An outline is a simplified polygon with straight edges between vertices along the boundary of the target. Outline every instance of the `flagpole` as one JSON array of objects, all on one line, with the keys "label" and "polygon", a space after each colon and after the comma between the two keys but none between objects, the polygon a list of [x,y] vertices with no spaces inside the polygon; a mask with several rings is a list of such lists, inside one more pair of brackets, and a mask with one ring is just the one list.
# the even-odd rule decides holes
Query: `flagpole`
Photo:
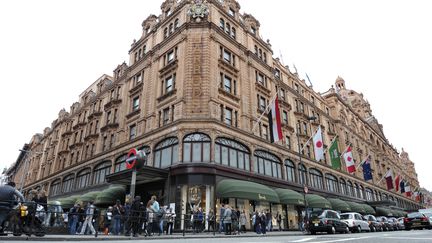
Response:
[{"label": "flagpole", "polygon": [[387,172],[385,174],[380,180],[377,184],[380,184],[387,175],[390,170],[387,170]]},{"label": "flagpole", "polygon": [[362,165],[364,164],[367,159],[368,159],[370,155],[368,153],[368,157],[367,155],[366,159],[362,160],[362,161],[356,168],[356,170]]},{"label": "flagpole", "polygon": [[[333,143],[338,136],[337,134],[335,137],[334,135],[334,137],[330,142],[329,146],[326,148],[326,152],[329,151],[330,148]],[[340,155],[339,156],[340,158]]]},{"label": "flagpole", "polygon": [[255,124],[252,129],[252,133],[254,133],[255,130],[262,118],[265,113],[267,113],[268,108],[270,107],[275,100],[277,96],[278,93],[276,91],[276,93],[267,106],[258,119],[258,120]]}]

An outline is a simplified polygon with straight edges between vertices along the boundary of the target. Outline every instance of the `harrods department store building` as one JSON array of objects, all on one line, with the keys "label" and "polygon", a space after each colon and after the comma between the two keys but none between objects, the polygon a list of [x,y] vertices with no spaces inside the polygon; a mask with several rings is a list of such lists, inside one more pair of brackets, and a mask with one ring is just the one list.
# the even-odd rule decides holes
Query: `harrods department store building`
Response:
[{"label": "harrods department store building", "polygon": [[[284,229],[295,229],[305,205],[302,198],[294,200],[283,193],[302,193],[304,183],[308,185],[310,194],[364,204],[387,207],[408,211],[420,208],[420,204],[398,192],[386,190],[385,180],[379,182],[389,168],[409,182],[412,189],[419,186],[415,169],[406,152],[399,153],[385,137],[382,126],[372,114],[370,106],[361,93],[347,89],[344,80],[338,76],[334,87],[323,93],[316,92],[278,59],[274,58],[270,43],[260,38],[260,22],[249,14],[241,14],[239,4],[234,0],[209,0],[205,1],[167,0],[161,4],[162,14],[148,16],[142,24],[142,35],[131,43],[129,62],[118,65],[111,76],[103,75],[84,91],[68,112],[62,109],[50,127],[45,128],[43,134],[35,134],[6,174],[27,192],[32,189],[46,189],[50,201],[78,200],[80,195],[92,195],[97,202],[97,195],[116,185],[123,185],[124,193],[120,199],[124,200],[129,188],[131,173],[125,166],[126,153],[132,148],[143,150],[147,153],[146,165],[138,171],[136,194],[146,199],[154,193],[165,206],[173,203],[177,214],[190,213],[190,205],[199,205],[205,210],[217,210],[223,202],[251,212],[270,208],[273,214],[282,213]],[[328,153],[324,161],[315,162],[312,145],[305,143],[320,124],[326,148],[337,135],[340,153],[351,143],[357,164],[370,154],[372,158],[373,180],[364,182],[361,168],[354,174],[348,174],[344,166],[339,170],[332,169]],[[267,116],[258,119],[277,92],[279,101],[284,141],[271,144]],[[306,149],[299,154],[298,143]],[[99,205],[109,206],[110,200]]]}]

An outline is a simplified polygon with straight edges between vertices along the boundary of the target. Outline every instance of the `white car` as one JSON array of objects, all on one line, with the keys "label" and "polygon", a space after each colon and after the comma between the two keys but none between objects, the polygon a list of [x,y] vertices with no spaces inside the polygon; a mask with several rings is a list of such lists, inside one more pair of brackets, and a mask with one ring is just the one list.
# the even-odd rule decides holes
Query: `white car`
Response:
[{"label": "white car", "polygon": [[348,224],[349,228],[351,232],[357,232],[359,233],[363,231],[367,231],[370,232],[370,228],[368,222],[363,219],[362,215],[358,214],[360,213],[351,212],[350,213],[346,213],[340,214],[341,221],[343,221]]}]

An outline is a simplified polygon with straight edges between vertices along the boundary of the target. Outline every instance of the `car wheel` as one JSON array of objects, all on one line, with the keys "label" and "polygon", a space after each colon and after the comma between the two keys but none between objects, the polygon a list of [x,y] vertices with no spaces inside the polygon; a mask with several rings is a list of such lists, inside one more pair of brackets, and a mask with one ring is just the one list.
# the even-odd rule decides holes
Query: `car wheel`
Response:
[{"label": "car wheel", "polygon": [[310,231],[311,235],[316,235],[316,232],[314,231]]},{"label": "car wheel", "polygon": [[376,232],[377,230],[375,226],[372,227],[372,232]]},{"label": "car wheel", "polygon": [[348,233],[346,234],[350,233],[349,227],[346,227],[345,229],[345,233]]},{"label": "car wheel", "polygon": [[360,226],[357,226],[357,231],[356,229],[357,233],[361,233],[362,231]]},{"label": "car wheel", "polygon": [[331,234],[335,234],[336,232],[336,230],[334,226],[332,226],[330,231],[327,233]]}]

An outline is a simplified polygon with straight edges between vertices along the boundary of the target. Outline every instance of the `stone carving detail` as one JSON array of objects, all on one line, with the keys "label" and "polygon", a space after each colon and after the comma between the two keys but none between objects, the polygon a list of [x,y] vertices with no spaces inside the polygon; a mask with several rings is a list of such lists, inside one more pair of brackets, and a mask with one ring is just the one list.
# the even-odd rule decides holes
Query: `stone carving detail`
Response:
[{"label": "stone carving detail", "polygon": [[205,0],[194,0],[192,1],[191,2],[192,5],[191,5],[188,11],[188,15],[192,17],[197,22],[199,22],[205,17],[209,14],[209,9],[207,5],[207,1]]}]

